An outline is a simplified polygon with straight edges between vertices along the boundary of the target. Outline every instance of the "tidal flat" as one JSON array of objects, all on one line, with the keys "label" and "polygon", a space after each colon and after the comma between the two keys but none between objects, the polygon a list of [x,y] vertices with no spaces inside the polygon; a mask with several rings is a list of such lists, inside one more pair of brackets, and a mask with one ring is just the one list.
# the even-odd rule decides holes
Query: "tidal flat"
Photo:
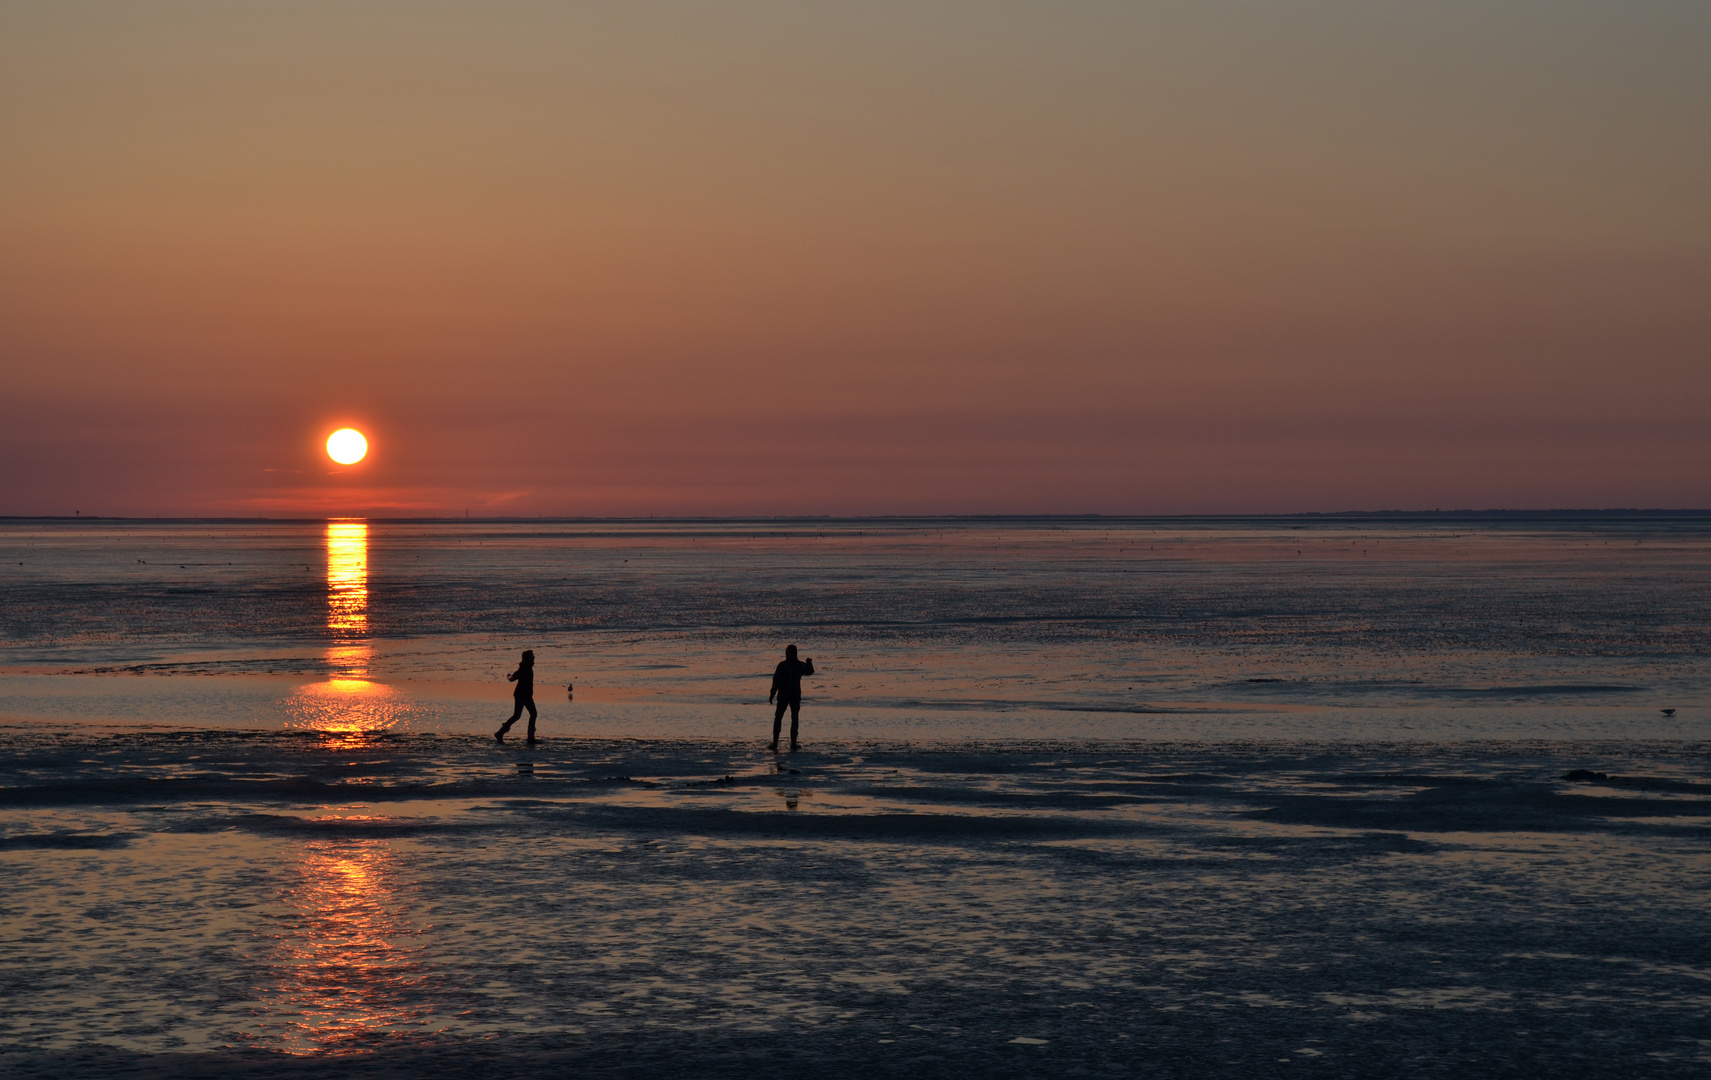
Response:
[{"label": "tidal flat", "polygon": [[[841,1075],[862,1076],[1696,1076],[1711,1063],[1711,730],[1707,730],[1711,527],[1685,519],[1552,521],[567,523],[7,523],[0,692],[0,1069],[17,1076]],[[766,671],[791,641],[815,658],[799,755],[767,753]],[[509,709],[503,675],[522,647],[538,651],[542,742],[495,744],[490,731]]]}]

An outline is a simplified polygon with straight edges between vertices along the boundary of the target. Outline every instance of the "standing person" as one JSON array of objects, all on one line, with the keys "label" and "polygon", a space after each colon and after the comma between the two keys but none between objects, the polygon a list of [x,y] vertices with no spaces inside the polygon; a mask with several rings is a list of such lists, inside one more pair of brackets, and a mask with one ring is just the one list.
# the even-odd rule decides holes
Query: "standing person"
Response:
[{"label": "standing person", "polygon": [[798,660],[798,647],[793,644],[787,646],[785,659],[778,664],[774,673],[768,700],[770,704],[777,700],[770,750],[777,752],[782,717],[787,706],[791,712],[790,752],[798,752],[798,738],[799,714],[801,703],[801,680],[804,675],[814,675],[813,659]]},{"label": "standing person", "polygon": [[516,683],[513,693],[514,699],[514,712],[503,724],[494,735],[496,742],[503,743],[505,735],[527,708],[529,719],[526,744],[533,745],[536,740],[536,728],[537,710],[533,700],[534,654],[530,649],[522,653],[518,669],[507,676],[507,681]]}]

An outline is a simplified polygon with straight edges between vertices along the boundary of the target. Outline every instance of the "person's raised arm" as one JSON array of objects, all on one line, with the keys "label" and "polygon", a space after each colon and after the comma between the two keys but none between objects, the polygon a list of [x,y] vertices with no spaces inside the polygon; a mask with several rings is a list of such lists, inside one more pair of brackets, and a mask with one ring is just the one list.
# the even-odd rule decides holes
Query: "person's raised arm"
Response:
[{"label": "person's raised arm", "polygon": [[804,675],[811,675],[815,674],[815,671],[812,658],[805,658]]}]

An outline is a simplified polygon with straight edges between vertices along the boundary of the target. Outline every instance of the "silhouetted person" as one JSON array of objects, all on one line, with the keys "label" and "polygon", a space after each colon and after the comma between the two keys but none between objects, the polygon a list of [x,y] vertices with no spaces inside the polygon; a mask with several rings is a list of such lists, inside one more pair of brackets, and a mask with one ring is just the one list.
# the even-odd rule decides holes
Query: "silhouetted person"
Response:
[{"label": "silhouetted person", "polygon": [[798,731],[801,702],[801,680],[803,676],[815,674],[812,659],[797,660],[798,650],[795,644],[787,646],[785,659],[778,664],[774,673],[768,699],[771,704],[776,697],[776,708],[770,750],[777,751],[783,714],[788,706],[791,714],[790,752],[798,751]]},{"label": "silhouetted person", "polygon": [[536,740],[536,727],[537,711],[533,699],[534,655],[532,651],[523,651],[518,669],[507,676],[507,680],[516,683],[513,694],[515,706],[512,716],[505,721],[495,734],[496,741],[502,743],[506,734],[527,708],[529,718],[527,743],[533,745]]}]

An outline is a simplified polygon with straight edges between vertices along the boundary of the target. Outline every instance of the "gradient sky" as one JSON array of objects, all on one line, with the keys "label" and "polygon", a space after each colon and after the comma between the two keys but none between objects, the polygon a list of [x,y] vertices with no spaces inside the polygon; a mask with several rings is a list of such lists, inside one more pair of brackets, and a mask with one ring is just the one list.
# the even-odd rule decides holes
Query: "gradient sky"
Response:
[{"label": "gradient sky", "polygon": [[[1711,506],[1711,3],[1319,2],[785,3],[6,2],[0,22],[0,513],[165,515],[1236,512],[1401,508]],[[340,471],[320,447],[345,422],[369,434],[370,460]]]}]

